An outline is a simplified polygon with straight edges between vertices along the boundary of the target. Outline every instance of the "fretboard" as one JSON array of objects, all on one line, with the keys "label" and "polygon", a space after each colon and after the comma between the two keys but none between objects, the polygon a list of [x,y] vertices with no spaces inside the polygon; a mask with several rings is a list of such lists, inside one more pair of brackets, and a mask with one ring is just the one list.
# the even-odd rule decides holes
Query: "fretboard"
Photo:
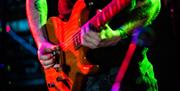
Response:
[{"label": "fretboard", "polygon": [[81,27],[85,27],[87,25],[91,24],[95,26],[97,28],[99,28],[112,18],[114,16],[118,13],[129,4],[131,0],[113,0],[100,11],[87,22],[86,23],[84,26]]},{"label": "fretboard", "polygon": [[74,49],[78,49],[79,48],[81,44],[80,41],[81,43],[80,38],[80,32],[82,28],[83,30],[85,26],[86,27],[90,25],[92,25],[98,29],[102,26],[114,16],[118,13],[129,4],[131,0],[113,0],[107,5],[98,13],[85,23],[78,32],[74,35],[73,39],[75,47],[77,47]]}]

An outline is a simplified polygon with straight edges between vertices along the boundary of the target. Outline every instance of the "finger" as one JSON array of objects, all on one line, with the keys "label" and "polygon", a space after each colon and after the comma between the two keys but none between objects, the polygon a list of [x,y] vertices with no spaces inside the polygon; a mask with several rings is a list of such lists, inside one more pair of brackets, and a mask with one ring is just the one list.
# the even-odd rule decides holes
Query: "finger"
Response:
[{"label": "finger", "polygon": [[112,32],[110,32],[106,31],[106,33],[107,39],[111,39],[113,36]]},{"label": "finger", "polygon": [[49,69],[47,68],[53,67],[54,64],[50,64],[52,65],[43,66],[44,68],[45,69]]},{"label": "finger", "polygon": [[99,43],[98,47],[103,47],[116,45],[121,39],[119,38],[115,38],[108,40],[104,40]]},{"label": "finger", "polygon": [[56,64],[52,67],[56,68],[60,67],[60,64]]},{"label": "finger", "polygon": [[108,24],[106,23],[105,25],[106,29],[111,30],[112,30]]},{"label": "finger", "polygon": [[98,43],[92,42],[89,40],[91,39],[86,39],[90,37],[85,37],[87,38],[84,38],[84,41],[82,45],[90,48],[93,49],[97,47]]},{"label": "finger", "polygon": [[43,49],[42,54],[50,53],[54,50],[51,48],[44,48],[44,51]]},{"label": "finger", "polygon": [[85,46],[89,48],[94,49],[98,47],[93,44],[89,43],[84,43],[83,46]]},{"label": "finger", "polygon": [[86,36],[87,36],[93,40],[101,41],[100,40],[99,33],[93,31],[89,31]]},{"label": "finger", "polygon": [[92,37],[86,36],[84,39],[84,43],[88,45],[90,45],[97,46],[100,40],[93,39]]},{"label": "finger", "polygon": [[44,48],[43,53],[42,51],[43,54],[48,53],[50,53],[54,51],[55,50],[59,50],[61,48],[58,46],[52,46],[49,48]]},{"label": "finger", "polygon": [[43,54],[42,56],[42,53],[39,57],[40,60],[48,60],[52,58],[53,56],[54,58],[53,54],[49,53],[51,54]]},{"label": "finger", "polygon": [[105,28],[106,27],[104,35],[106,36],[106,39],[110,39],[111,38],[115,35],[118,35],[113,33],[115,33],[110,27],[108,24],[105,24]]},{"label": "finger", "polygon": [[112,45],[111,42],[107,41],[106,42],[102,42],[97,46],[100,47],[106,47]]},{"label": "finger", "polygon": [[107,39],[111,39],[113,36],[113,30],[112,30],[108,28],[107,28],[104,33],[104,35],[106,38]]},{"label": "finger", "polygon": [[52,57],[52,59],[46,60],[40,60],[40,61],[43,66],[47,66],[55,63],[53,62],[55,61]]},{"label": "finger", "polygon": [[106,39],[105,30],[103,30],[100,32],[100,36],[101,40],[102,40]]},{"label": "finger", "polygon": [[58,49],[54,50],[53,49],[52,54],[53,56],[60,55],[60,50],[56,50]]},{"label": "finger", "polygon": [[54,50],[60,50],[60,46],[57,45],[52,48]]}]

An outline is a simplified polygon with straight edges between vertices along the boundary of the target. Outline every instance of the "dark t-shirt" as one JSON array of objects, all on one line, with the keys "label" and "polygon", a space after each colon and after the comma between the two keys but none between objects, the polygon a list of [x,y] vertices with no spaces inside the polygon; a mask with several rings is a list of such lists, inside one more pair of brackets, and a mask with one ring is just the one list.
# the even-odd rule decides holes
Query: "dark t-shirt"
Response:
[{"label": "dark t-shirt", "polygon": [[48,3],[47,7],[48,5],[48,18],[54,16],[58,16],[58,0],[47,0],[47,5]]}]

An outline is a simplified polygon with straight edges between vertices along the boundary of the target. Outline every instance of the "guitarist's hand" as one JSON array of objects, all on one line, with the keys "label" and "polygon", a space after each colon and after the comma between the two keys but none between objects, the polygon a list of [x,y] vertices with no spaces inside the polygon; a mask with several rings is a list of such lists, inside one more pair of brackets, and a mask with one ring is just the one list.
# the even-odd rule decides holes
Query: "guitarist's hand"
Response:
[{"label": "guitarist's hand", "polygon": [[96,32],[95,33],[95,28],[93,26],[85,27],[81,33],[81,41],[82,45],[90,48],[93,49],[100,47],[103,47],[112,46],[118,43],[118,41],[120,41],[121,40],[119,31],[117,30],[118,31],[114,31],[106,24],[105,26],[100,33]]},{"label": "guitarist's hand", "polygon": [[54,45],[48,42],[42,42],[39,48],[38,49],[38,59],[39,59],[42,66],[44,66],[42,67],[46,69],[52,67],[57,67],[58,64],[55,64],[55,56],[56,58],[55,54],[59,53],[58,54],[60,53],[59,50],[60,49],[59,46]]}]

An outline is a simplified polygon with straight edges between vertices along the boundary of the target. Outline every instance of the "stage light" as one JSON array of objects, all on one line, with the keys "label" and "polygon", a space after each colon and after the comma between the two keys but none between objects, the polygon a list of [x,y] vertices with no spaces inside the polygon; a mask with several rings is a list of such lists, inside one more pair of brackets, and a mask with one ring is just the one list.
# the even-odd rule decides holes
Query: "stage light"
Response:
[{"label": "stage light", "polygon": [[29,31],[29,27],[28,24],[27,19],[23,19],[14,21],[7,23],[12,27],[10,28],[14,30],[12,31],[19,32],[25,32]]}]

